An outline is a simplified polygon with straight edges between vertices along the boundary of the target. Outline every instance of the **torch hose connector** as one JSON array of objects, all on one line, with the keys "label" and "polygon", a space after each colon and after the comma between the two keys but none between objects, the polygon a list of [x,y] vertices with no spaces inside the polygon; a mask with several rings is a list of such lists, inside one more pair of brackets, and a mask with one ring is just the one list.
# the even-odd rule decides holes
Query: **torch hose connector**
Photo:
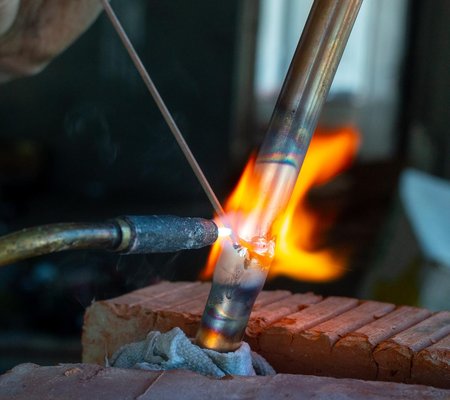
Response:
[{"label": "torch hose connector", "polygon": [[213,244],[218,239],[218,226],[211,220],[201,218],[181,217],[166,215],[151,215],[149,216],[127,216],[119,217],[103,223],[60,223],[28,228],[0,237],[0,266],[11,264],[29,258],[41,255],[68,250],[102,249],[127,254],[138,254],[172,252],[187,249],[196,249]]}]

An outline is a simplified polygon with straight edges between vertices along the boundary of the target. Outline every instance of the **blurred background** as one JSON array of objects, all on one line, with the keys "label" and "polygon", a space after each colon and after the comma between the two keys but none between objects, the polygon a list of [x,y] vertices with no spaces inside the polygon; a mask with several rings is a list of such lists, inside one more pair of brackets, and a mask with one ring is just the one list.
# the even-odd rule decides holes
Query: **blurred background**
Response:
[{"label": "blurred background", "polygon": [[[370,298],[437,309],[449,308],[450,266],[450,156],[450,24],[450,2],[446,0],[365,0],[343,57],[320,122],[321,138],[352,130],[358,136],[359,148],[350,165],[337,166],[335,176],[319,184],[313,183],[299,203],[296,230],[303,233],[303,214],[313,221],[310,236],[297,243],[307,255],[323,250],[334,256],[342,275],[311,279],[294,271],[314,268],[314,256],[292,260],[292,271],[274,272],[265,287]],[[213,217],[211,207],[105,15],[100,17],[93,27],[39,75],[3,84],[0,93],[0,235],[33,225],[73,221],[99,221],[125,214],[166,214]],[[139,0],[124,2],[111,2],[219,198],[225,203],[251,154],[260,144],[312,1],[306,0],[185,1]],[[109,298],[161,280],[195,280],[202,276],[209,249],[177,253],[128,257],[100,252],[69,252],[40,257],[0,269],[0,372],[26,361],[47,364],[79,360],[83,312],[95,300]]]}]

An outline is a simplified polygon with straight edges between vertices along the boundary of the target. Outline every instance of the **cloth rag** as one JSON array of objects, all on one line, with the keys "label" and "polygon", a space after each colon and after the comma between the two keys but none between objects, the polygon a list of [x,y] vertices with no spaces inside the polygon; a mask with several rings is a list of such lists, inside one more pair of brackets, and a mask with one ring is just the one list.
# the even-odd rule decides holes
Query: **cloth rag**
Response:
[{"label": "cloth rag", "polygon": [[208,376],[221,377],[228,375],[243,375],[247,376],[262,375],[274,375],[275,371],[263,357],[252,351],[247,343],[242,342],[240,348],[233,352],[221,353],[208,349],[203,349],[192,343],[180,328],[176,327],[165,333],[150,331],[145,340],[125,345],[118,349],[108,361],[106,365],[122,368],[134,368],[146,370],[188,369]]}]

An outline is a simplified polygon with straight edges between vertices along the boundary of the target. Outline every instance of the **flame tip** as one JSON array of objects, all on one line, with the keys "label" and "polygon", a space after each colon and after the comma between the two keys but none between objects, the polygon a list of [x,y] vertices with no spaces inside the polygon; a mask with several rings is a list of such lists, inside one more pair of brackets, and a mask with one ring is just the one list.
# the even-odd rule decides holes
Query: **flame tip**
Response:
[{"label": "flame tip", "polygon": [[218,237],[222,238],[231,236],[232,232],[232,229],[228,227],[223,226],[218,228]]}]

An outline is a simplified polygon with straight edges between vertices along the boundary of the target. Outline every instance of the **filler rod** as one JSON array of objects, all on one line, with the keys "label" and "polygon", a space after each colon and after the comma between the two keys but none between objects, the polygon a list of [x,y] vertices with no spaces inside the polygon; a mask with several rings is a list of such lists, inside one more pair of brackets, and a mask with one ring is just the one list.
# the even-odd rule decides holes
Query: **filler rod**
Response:
[{"label": "filler rod", "polygon": [[224,223],[226,222],[225,212],[202,170],[189,147],[171,114],[160,95],[158,91],[141,60],[128,37],[110,4],[108,0],[101,0],[103,6],[107,15],[123,44],[159,109],[168,126],[186,158],[215,211]]}]

